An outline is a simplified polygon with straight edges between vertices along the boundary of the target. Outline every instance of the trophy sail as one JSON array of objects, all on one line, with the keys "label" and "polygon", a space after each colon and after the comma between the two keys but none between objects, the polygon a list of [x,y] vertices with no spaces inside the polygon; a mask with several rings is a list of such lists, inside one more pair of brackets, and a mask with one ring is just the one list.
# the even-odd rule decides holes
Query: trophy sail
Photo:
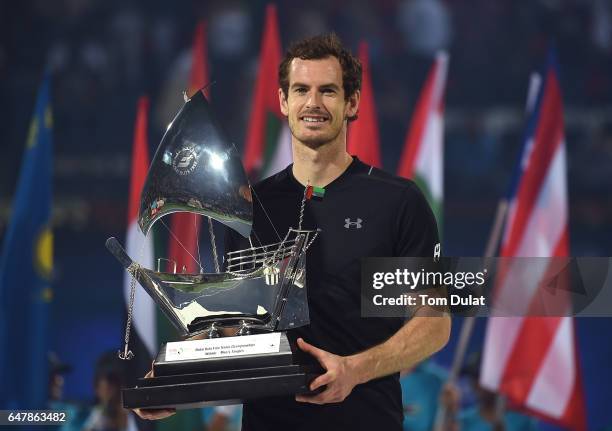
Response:
[{"label": "trophy sail", "polygon": [[188,212],[208,216],[237,231],[245,237],[250,235],[252,224],[252,200],[249,184],[238,153],[234,145],[230,143],[216,120],[202,91],[198,91],[192,98],[187,101],[170,124],[154,156],[142,193],[138,221],[141,231],[146,235],[154,223],[162,217],[173,212]]}]

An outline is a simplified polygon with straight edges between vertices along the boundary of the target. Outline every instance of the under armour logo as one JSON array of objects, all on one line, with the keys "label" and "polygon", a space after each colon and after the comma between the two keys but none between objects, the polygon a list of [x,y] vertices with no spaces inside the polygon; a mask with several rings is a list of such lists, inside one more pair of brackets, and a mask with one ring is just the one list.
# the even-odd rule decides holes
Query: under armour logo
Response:
[{"label": "under armour logo", "polygon": [[354,227],[358,229],[361,229],[363,220],[361,218],[357,218],[357,220],[353,222],[350,218],[345,218],[345,222],[344,227],[347,229],[351,228],[349,227]]}]

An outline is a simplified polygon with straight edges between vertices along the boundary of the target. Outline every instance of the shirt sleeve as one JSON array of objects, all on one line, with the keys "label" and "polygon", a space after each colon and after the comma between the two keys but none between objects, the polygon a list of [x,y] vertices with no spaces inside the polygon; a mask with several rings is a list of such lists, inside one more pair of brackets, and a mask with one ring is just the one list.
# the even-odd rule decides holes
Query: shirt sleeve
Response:
[{"label": "shirt sleeve", "polygon": [[433,257],[436,253],[436,247],[440,247],[436,220],[432,211],[428,203],[420,189],[412,181],[402,194],[399,208],[396,229],[396,242],[394,248],[394,255],[397,257]]}]

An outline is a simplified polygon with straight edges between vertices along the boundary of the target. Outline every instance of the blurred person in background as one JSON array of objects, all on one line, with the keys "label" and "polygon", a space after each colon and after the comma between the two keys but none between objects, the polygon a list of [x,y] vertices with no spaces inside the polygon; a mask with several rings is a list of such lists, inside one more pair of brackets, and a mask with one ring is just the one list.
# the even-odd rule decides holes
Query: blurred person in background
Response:
[{"label": "blurred person in background", "polygon": [[99,359],[96,365],[94,384],[96,399],[96,404],[93,408],[83,427],[84,431],[137,431],[136,421],[129,411],[122,407],[121,396],[122,383],[124,379],[122,365],[115,352],[109,352],[102,355]]},{"label": "blurred person in background", "polygon": [[442,390],[440,401],[446,408],[450,416],[454,419],[451,427],[451,431],[534,431],[538,429],[536,420],[532,418],[505,408],[500,407],[497,393],[488,390],[479,385],[479,380],[481,356],[480,352],[473,352],[467,359],[462,372],[468,379],[476,398],[476,405],[461,409],[461,392],[455,384],[447,383]]},{"label": "blurred person in background", "polygon": [[55,352],[48,352],[49,372],[49,382],[48,409],[59,412],[66,413],[65,421],[62,425],[51,428],[63,431],[76,431],[81,429],[86,416],[86,410],[79,405],[71,402],[64,401],[64,387],[65,381],[64,376],[72,371],[72,366],[61,361]]},{"label": "blurred person in background", "polygon": [[70,373],[72,370],[72,366],[61,361],[55,352],[48,352],[49,372],[49,404],[51,405],[61,402],[63,398],[64,382],[65,382],[64,375]]},{"label": "blurred person in background", "polygon": [[398,25],[404,39],[405,44],[411,53],[429,57],[433,57],[437,51],[449,48],[451,37],[451,16],[447,7],[443,1],[439,0],[405,0],[399,4],[397,13]]},{"label": "blurred person in background", "polygon": [[238,431],[241,429],[242,407],[241,405],[226,405],[224,406],[206,407],[202,409],[202,415],[205,426],[204,431]]},{"label": "blurred person in background", "polygon": [[400,382],[402,389],[402,398],[404,415],[403,428],[406,431],[430,431],[433,429],[438,406],[438,402],[441,391],[447,378],[447,371],[430,360],[426,360],[412,369],[404,371],[400,374]]}]

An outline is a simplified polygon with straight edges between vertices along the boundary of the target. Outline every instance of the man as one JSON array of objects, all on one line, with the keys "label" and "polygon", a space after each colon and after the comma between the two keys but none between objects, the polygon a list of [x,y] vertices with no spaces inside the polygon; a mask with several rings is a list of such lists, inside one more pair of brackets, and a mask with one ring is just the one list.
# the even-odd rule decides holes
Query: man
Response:
[{"label": "man", "polygon": [[[416,309],[407,324],[400,319],[360,318],[360,258],[370,256],[433,256],[438,239],[435,219],[423,196],[413,182],[395,177],[366,165],[346,152],[347,123],[357,117],[360,96],[361,64],[341,44],[336,35],[323,35],[300,41],[289,48],[279,68],[279,101],[282,113],[287,117],[292,136],[293,165],[254,186],[254,237],[263,244],[277,242],[288,228],[298,226],[305,186],[311,185],[326,189],[322,199],[310,199],[305,206],[302,227],[306,229],[322,228],[322,232],[307,253],[307,281],[310,324],[287,332],[300,348],[315,357],[326,371],[311,383],[311,390],[324,389],[316,395],[259,399],[245,403],[243,411],[243,430],[372,429],[401,430],[403,417],[398,371],[415,365],[441,348],[448,341],[451,318],[427,307]],[[248,248],[248,242],[230,231],[227,246],[231,249]],[[170,412],[161,412],[151,418],[161,417]]]},{"label": "man", "polygon": [[[402,429],[402,405],[397,373],[401,369],[413,366],[443,346],[449,337],[449,317],[420,317],[426,314],[432,315],[434,310],[416,310],[416,316],[406,324],[392,319],[365,319],[360,317],[360,258],[368,256],[432,256],[438,240],[434,218],[424,198],[412,182],[396,178],[364,164],[346,152],[347,122],[357,117],[360,96],[361,66],[333,34],[300,41],[289,49],[279,68],[279,101],[282,113],[287,117],[292,136],[293,165],[255,186],[255,208],[260,204],[266,211],[255,209],[254,228],[258,238],[264,243],[278,241],[274,229],[281,233],[299,224],[299,210],[305,187],[311,185],[325,188],[324,198],[308,200],[303,221],[304,228],[321,228],[323,232],[313,244],[307,255],[307,278],[310,325],[289,332],[290,336],[297,338],[298,346],[315,357],[327,372],[312,382],[311,389],[325,388],[320,394],[312,396],[282,397],[258,400],[244,404],[243,430],[268,429]],[[247,247],[237,235],[231,234],[230,247]]]}]

